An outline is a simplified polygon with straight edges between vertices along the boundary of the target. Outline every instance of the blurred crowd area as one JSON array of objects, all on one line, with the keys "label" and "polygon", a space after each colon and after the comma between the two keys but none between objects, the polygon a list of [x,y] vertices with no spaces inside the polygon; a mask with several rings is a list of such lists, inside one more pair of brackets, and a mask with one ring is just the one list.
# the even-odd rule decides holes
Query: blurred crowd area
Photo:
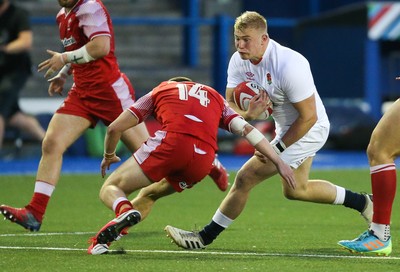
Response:
[{"label": "blurred crowd area", "polygon": [[[368,36],[368,2],[352,0],[291,0],[285,1],[225,0],[103,0],[113,18],[116,41],[116,53],[122,71],[126,73],[133,83],[138,97],[149,91],[162,80],[178,75],[184,75],[209,85],[214,86],[216,66],[223,66],[234,51],[232,29],[223,34],[229,38],[228,46],[221,51],[227,51],[224,59],[215,59],[222,56],[215,53],[220,45],[216,42],[215,25],[205,20],[224,16],[232,24],[235,17],[245,10],[256,10],[267,18],[269,25],[269,34],[273,39],[298,51],[308,58],[314,74],[314,79],[319,92],[326,105],[332,125],[330,138],[325,148],[340,149],[364,149],[377,119],[381,112],[371,108],[371,100],[380,105],[398,96],[399,87],[385,77],[392,78],[399,70],[400,62],[399,45],[397,41],[383,41],[378,44],[381,71],[374,76],[383,79],[376,84],[380,94],[372,94],[375,90],[368,90],[369,82],[365,71],[366,61],[369,57],[365,47]],[[37,117],[45,129],[53,112],[62,102],[62,98],[48,98],[47,90],[48,84],[41,74],[36,71],[37,65],[47,57],[46,49],[62,51],[55,22],[55,17],[60,8],[56,0],[13,0],[15,4],[23,6],[30,12],[34,34],[34,47],[32,52],[33,74],[21,95],[21,107]],[[5,148],[9,148],[10,158],[15,158],[40,154],[40,145],[32,142],[29,138],[17,131],[11,129],[7,131]],[[101,125],[86,134],[68,151],[70,155],[100,156],[102,152],[102,141],[105,128]],[[236,137],[220,132],[220,152],[243,154],[248,154],[253,150]],[[269,137],[273,137],[274,124],[270,119],[255,125]],[[188,54],[188,31],[195,35],[196,42],[190,50],[192,54]],[[181,18],[192,18],[196,25],[179,24]],[[152,131],[158,127],[154,120],[148,120],[148,127]],[[374,100],[375,95],[379,97],[379,103]],[[224,95],[224,89],[220,87],[219,91]],[[195,54],[196,62],[190,59]]]}]

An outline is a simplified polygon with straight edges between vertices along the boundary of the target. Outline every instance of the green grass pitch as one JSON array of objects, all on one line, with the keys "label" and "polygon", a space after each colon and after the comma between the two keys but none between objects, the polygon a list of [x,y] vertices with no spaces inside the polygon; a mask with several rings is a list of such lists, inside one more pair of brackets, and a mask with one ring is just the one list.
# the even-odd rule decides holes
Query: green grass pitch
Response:
[{"label": "green grass pitch", "polygon": [[[365,257],[354,255],[340,249],[336,244],[338,240],[354,238],[367,228],[365,221],[357,212],[341,206],[325,205],[286,200],[282,195],[280,182],[277,177],[260,184],[251,194],[250,199],[242,215],[211,245],[201,251],[185,251],[172,244],[163,231],[164,226],[168,224],[187,229],[199,229],[209,222],[226,193],[220,192],[209,178],[187,191],[159,200],[149,217],[139,224],[130,229],[130,234],[111,245],[112,253],[93,257],[86,253],[88,239],[113,217],[113,213],[100,202],[98,193],[103,181],[100,175],[69,175],[63,174],[50,202],[40,233],[27,232],[19,226],[8,221],[0,221],[0,271],[307,271],[399,271],[400,263],[400,245],[398,241],[400,236],[399,199],[394,202],[392,221],[393,251],[391,257]],[[34,176],[0,176],[0,203],[18,206],[26,205],[32,194],[34,183]],[[311,178],[325,179],[354,191],[371,192],[368,169],[362,170],[322,170],[312,172]],[[235,173],[231,172],[230,178],[232,184]]]}]

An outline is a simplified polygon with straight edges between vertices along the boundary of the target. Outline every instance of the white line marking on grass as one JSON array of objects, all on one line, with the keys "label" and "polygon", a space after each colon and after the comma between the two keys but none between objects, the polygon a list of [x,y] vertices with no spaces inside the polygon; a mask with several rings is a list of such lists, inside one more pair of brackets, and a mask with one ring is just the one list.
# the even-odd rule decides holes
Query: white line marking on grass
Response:
[{"label": "white line marking on grass", "polygon": [[[237,255],[244,256],[267,257],[296,257],[319,258],[327,258],[350,259],[365,259],[388,260],[400,260],[400,257],[396,257],[362,256],[358,255],[348,256],[344,255],[308,254],[281,253],[265,253],[243,252],[225,252],[203,251],[189,251],[181,250],[183,251],[169,250],[124,250],[125,252],[140,253],[152,253],[175,254],[187,254],[210,255],[229,255],[233,256]],[[31,247],[9,246],[0,246],[0,249],[6,249],[29,250],[38,250],[61,251],[87,251],[87,249],[73,248],[42,247]],[[109,250],[110,253],[118,253],[118,250]]]},{"label": "white line marking on grass", "polygon": [[88,235],[97,234],[94,232],[73,232],[47,233],[43,233],[31,232],[33,233],[29,233],[11,234],[0,234],[0,237],[9,237],[28,236],[53,236],[70,235]]}]

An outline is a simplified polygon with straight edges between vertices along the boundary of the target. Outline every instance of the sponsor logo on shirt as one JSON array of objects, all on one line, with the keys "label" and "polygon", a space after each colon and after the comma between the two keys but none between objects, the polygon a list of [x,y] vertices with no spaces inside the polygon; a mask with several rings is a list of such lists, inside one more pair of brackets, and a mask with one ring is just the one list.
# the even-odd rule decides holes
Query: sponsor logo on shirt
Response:
[{"label": "sponsor logo on shirt", "polygon": [[67,46],[71,46],[71,45],[76,43],[76,41],[72,36],[69,38],[65,38],[62,40],[61,41],[62,45],[63,43],[64,48],[69,47]]}]

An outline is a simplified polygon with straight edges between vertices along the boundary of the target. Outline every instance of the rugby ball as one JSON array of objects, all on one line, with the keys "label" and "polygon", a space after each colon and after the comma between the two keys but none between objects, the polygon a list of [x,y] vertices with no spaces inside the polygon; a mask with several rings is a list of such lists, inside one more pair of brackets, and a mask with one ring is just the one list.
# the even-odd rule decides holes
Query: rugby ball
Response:
[{"label": "rugby ball", "polygon": [[[253,81],[246,81],[239,84],[234,88],[233,93],[234,101],[235,103],[241,110],[246,111],[248,110],[250,100],[256,95],[257,95],[262,91],[266,92],[266,91],[262,86],[257,83]],[[256,118],[256,120],[264,120],[268,118],[269,118],[273,111],[272,104],[271,102],[271,105],[266,111]]]}]

